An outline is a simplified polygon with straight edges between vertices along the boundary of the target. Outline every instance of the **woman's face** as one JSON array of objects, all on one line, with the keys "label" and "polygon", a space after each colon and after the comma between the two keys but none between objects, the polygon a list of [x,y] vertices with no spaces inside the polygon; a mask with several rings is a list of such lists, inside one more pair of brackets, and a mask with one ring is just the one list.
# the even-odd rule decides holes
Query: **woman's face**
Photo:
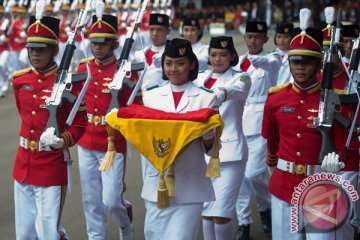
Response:
[{"label": "woman's face", "polygon": [[291,39],[292,39],[290,34],[285,34],[277,33],[276,36],[276,40],[275,40],[277,45],[280,50],[284,51],[289,50],[290,46]]},{"label": "woman's face", "polygon": [[190,63],[190,61],[187,57],[173,58],[166,56],[165,55],[164,62],[164,72],[165,74],[173,85],[177,85],[179,86],[184,84],[191,80],[189,80],[190,71],[194,69],[195,65],[195,63]]},{"label": "woman's face", "polygon": [[192,44],[198,42],[198,39],[201,34],[201,30],[198,27],[194,26],[184,26],[182,32],[183,35],[185,39],[189,40],[191,43]]},{"label": "woman's face", "polygon": [[229,68],[230,67],[230,63],[234,60],[234,54],[231,54],[229,50],[227,49],[221,49],[211,48],[209,54],[209,59],[211,66],[212,66],[215,73],[222,73],[226,72]]}]

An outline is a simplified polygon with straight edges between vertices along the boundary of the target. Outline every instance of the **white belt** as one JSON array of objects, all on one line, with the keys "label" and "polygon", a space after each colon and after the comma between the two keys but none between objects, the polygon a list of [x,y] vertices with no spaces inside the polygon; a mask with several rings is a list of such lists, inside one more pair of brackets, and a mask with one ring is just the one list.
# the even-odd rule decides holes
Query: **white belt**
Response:
[{"label": "white belt", "polygon": [[277,168],[283,171],[288,172],[295,175],[300,175],[309,176],[315,174],[313,173],[317,173],[321,172],[321,168],[320,165],[313,165],[303,164],[299,164],[281,159],[278,159]]},{"label": "white belt", "polygon": [[88,120],[88,122],[95,125],[95,126],[100,125],[106,125],[105,118],[105,116],[101,116],[92,114],[87,114]]},{"label": "white belt", "polygon": [[24,148],[25,149],[33,151],[51,151],[51,150],[50,146],[46,145],[42,145],[41,141],[39,141],[29,140],[21,136],[20,137],[20,146]]}]

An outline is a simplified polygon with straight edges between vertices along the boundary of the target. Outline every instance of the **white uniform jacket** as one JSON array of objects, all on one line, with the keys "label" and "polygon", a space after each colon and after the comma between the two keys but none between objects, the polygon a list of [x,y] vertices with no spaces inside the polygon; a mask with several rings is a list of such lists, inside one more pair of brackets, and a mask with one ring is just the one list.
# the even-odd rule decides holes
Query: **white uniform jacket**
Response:
[{"label": "white uniform jacket", "polygon": [[293,81],[294,81],[291,73],[290,70],[288,56],[288,50],[283,56],[278,49],[274,51],[276,51],[280,54],[281,58],[281,65],[277,79],[276,85],[280,85],[284,83],[289,82],[293,83]]},{"label": "white uniform jacket", "polygon": [[[169,81],[162,79],[161,57],[164,51],[165,47],[165,44],[164,46],[160,48],[159,52],[153,55],[153,61],[151,65],[148,65],[146,61],[146,56],[147,52],[151,49],[152,45],[149,45],[151,46],[147,46],[144,50],[139,50],[135,52],[134,62],[144,62],[147,66],[147,70],[144,77],[142,85],[142,91],[143,91],[148,88],[156,85],[160,86],[165,84]],[[140,74],[143,72],[139,73]]]},{"label": "white uniform jacket", "polygon": [[209,46],[204,44],[200,41],[196,42],[197,43],[192,44],[192,49],[196,56],[199,62],[199,71],[204,71],[208,69],[208,52]]},{"label": "white uniform jacket", "polygon": [[[246,160],[248,151],[247,146],[242,127],[242,120],[245,102],[251,86],[250,76],[244,72],[237,72],[231,68],[218,77],[211,89],[215,89],[220,87],[226,89],[227,95],[226,99],[219,108],[219,112],[225,124],[221,137],[221,148],[219,157],[221,162],[241,160]],[[201,73],[194,83],[204,88],[204,85],[209,78],[209,74],[210,70],[208,70],[203,73]]]},{"label": "white uniform jacket", "polygon": [[[178,203],[197,203],[215,200],[215,194],[211,183],[211,179],[205,176],[207,167],[204,155],[205,151],[202,143],[202,139],[198,138],[191,143],[174,161],[175,183],[175,187],[176,197],[171,200]],[[171,87],[169,83],[154,89],[147,91],[143,93],[143,101],[145,106],[169,112],[185,113],[185,112],[213,106],[215,102],[215,95],[205,90],[199,88],[190,82],[182,97],[176,110],[174,103]],[[144,170],[145,171],[144,182],[141,196],[147,201],[157,202],[157,194],[159,174],[157,170],[152,166],[150,162],[146,160]]]},{"label": "white uniform jacket", "polygon": [[[243,119],[243,128],[245,136],[257,135],[261,134],[262,121],[263,117],[264,104],[267,97],[268,91],[269,88],[276,85],[276,82],[281,63],[280,58],[277,54],[272,53],[268,54],[264,51],[256,56],[266,56],[268,61],[267,63],[262,66],[262,68],[256,68],[251,65],[246,72],[251,76],[251,80],[252,84],[246,102],[244,110]],[[247,52],[246,54],[239,57],[239,65],[233,68],[236,70],[240,70],[240,66],[243,62],[246,57],[250,58],[250,56]],[[252,55],[251,57],[257,57]]]}]

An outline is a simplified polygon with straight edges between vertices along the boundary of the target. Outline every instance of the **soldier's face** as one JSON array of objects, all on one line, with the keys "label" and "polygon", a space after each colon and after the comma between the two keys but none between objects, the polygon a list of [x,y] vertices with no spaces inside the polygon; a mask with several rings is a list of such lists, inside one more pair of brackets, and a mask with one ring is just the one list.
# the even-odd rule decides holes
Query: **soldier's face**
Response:
[{"label": "soldier's face", "polygon": [[164,71],[165,75],[166,75],[171,83],[178,86],[182,85],[188,82],[189,80],[190,71],[194,69],[195,65],[195,63],[190,63],[189,59],[185,57],[177,58],[173,58],[166,56],[165,55],[164,62]]},{"label": "soldier's face", "polygon": [[255,55],[260,53],[263,49],[263,45],[267,42],[268,38],[265,33],[246,33],[244,37],[249,53]]},{"label": "soldier's face", "polygon": [[113,55],[113,51],[115,50],[118,45],[118,43],[116,42],[110,41],[106,41],[102,43],[98,43],[92,42],[91,44],[91,48],[94,58],[101,61],[107,59]]},{"label": "soldier's face", "polygon": [[343,38],[344,44],[344,56],[348,58],[350,58],[353,45],[353,38],[349,37],[345,37]]},{"label": "soldier's face", "polygon": [[235,56],[235,55],[230,53],[229,50],[225,49],[221,49],[211,48],[210,51],[209,55],[209,59],[210,63],[213,68],[215,73],[223,73],[229,69],[231,61],[233,61]]},{"label": "soldier's face", "polygon": [[57,52],[56,53],[56,48],[55,48],[48,46],[49,47],[33,48],[28,48],[28,55],[31,65],[37,70],[43,70],[47,65],[53,61],[53,59]]},{"label": "soldier's face", "polygon": [[170,33],[170,29],[167,27],[159,25],[151,25],[149,28],[150,37],[153,44],[155,46],[159,47],[164,45],[166,41],[167,35]]},{"label": "soldier's face", "polygon": [[282,34],[278,33],[276,34],[276,38],[275,40],[277,45],[279,49],[285,51],[289,49],[290,48],[291,36],[290,34]]},{"label": "soldier's face", "polygon": [[295,82],[299,84],[304,86],[313,84],[317,81],[316,74],[320,69],[321,65],[320,63],[321,61],[320,60],[310,59],[306,59],[302,60],[290,60],[290,72],[291,72]]},{"label": "soldier's face", "polygon": [[185,26],[183,27],[183,31],[182,33],[183,37],[191,42],[191,44],[198,42],[198,39],[202,31],[195,26]]}]

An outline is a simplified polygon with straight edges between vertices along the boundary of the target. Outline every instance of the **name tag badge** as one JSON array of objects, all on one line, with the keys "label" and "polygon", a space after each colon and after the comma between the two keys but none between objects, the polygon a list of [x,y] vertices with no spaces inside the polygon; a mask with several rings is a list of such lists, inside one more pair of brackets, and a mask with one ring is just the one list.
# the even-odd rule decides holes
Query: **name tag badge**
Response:
[{"label": "name tag badge", "polygon": [[281,107],[281,112],[288,113],[295,113],[295,108],[291,107]]},{"label": "name tag badge", "polygon": [[22,88],[27,91],[32,91],[33,87],[29,85],[23,85]]}]

